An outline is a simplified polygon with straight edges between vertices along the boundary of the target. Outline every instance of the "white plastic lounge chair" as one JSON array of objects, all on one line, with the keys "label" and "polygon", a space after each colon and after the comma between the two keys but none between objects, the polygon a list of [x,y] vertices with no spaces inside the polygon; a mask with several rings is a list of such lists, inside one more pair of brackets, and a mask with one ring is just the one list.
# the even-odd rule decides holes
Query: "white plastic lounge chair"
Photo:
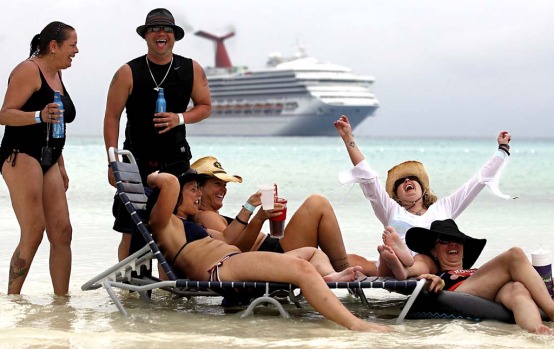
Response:
[{"label": "white plastic lounge chair", "polygon": [[[110,162],[116,181],[117,192],[137,227],[139,236],[144,239],[145,245],[125,259],[90,280],[81,286],[82,290],[91,290],[104,287],[121,313],[127,316],[127,312],[115,293],[114,288],[133,291],[137,292],[145,302],[150,302],[150,291],[159,288],[187,298],[199,296],[220,296],[230,292],[235,293],[237,289],[257,290],[264,294],[254,299],[243,313],[242,318],[250,315],[258,304],[269,303],[275,306],[283,317],[288,318],[288,313],[280,302],[273,297],[277,293],[281,295],[286,291],[290,300],[300,308],[301,293],[294,294],[298,287],[291,284],[267,282],[220,282],[198,281],[179,278],[167,262],[153,239],[148,227],[141,216],[146,206],[147,199],[136,162],[130,151],[120,149],[110,148],[109,153]],[[329,282],[328,287],[335,289],[346,289],[357,290],[363,304],[368,304],[362,289],[371,288],[378,288],[410,295],[397,321],[402,322],[413,302],[421,290],[425,282],[412,279],[403,281],[387,278],[372,277],[360,282]],[[163,269],[169,280],[160,280],[151,276],[151,266],[154,259],[158,261],[159,268]],[[129,162],[124,162],[121,158],[126,158]]]}]

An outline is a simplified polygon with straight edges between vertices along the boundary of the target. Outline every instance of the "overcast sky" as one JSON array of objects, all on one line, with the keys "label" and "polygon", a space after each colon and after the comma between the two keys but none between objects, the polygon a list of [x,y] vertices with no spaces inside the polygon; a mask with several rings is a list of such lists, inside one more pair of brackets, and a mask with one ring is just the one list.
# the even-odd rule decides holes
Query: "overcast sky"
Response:
[{"label": "overcast sky", "polygon": [[321,0],[286,0],[272,1],[250,0],[120,0],[112,1],[58,0],[54,1],[19,0],[2,2],[0,42],[2,57],[0,68],[0,94],[4,96],[8,75],[15,65],[27,58],[32,37],[51,21],[60,20],[77,28],[79,52],[72,67],[64,72],[64,82],[76,104],[78,113],[71,134],[101,135],[107,89],[114,72],[124,63],[146,52],[145,42],[135,32],[136,27],[143,24],[148,11],[159,6],[168,8],[188,34],[175,45],[174,52],[195,59],[205,67],[214,65],[214,45],[208,41],[191,34],[198,29],[220,34],[235,30],[237,35],[226,42],[233,64],[262,68],[270,52],[279,51],[285,56],[293,55],[299,42],[306,47],[308,54],[324,61],[351,67],[356,73],[375,76],[374,91],[381,104],[374,118],[369,118],[356,130],[358,134],[377,136],[428,136],[495,137],[499,130],[506,129],[518,137],[535,138],[554,137],[554,100],[553,96],[554,64],[554,0],[473,0],[457,1],[435,0],[353,0],[340,2]]}]

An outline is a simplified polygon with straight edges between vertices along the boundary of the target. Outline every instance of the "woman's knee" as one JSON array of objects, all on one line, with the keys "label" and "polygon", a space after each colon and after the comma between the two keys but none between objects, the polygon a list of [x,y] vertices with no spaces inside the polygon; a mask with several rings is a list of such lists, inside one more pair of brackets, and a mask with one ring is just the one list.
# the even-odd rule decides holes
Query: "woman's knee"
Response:
[{"label": "woman's knee", "polygon": [[289,265],[291,271],[302,277],[305,276],[312,274],[317,276],[320,277],[320,275],[317,271],[315,267],[308,261],[303,259],[298,258],[293,261],[291,261],[291,265]]},{"label": "woman's knee", "polygon": [[327,198],[319,194],[311,194],[304,202],[304,204],[312,206],[321,208],[326,207],[330,207],[331,205]]},{"label": "woman's knee", "polygon": [[47,231],[49,242],[53,245],[70,245],[72,240],[72,225],[68,222],[49,232]]},{"label": "woman's knee", "polygon": [[524,251],[519,247],[512,247],[506,252],[510,255],[510,260],[517,263],[525,262],[529,263],[529,260]]},{"label": "woman's knee", "polygon": [[509,307],[511,310],[512,305],[516,304],[521,303],[522,300],[529,299],[531,298],[531,294],[524,284],[520,282],[515,281],[506,285],[504,289],[499,293],[497,300]]}]

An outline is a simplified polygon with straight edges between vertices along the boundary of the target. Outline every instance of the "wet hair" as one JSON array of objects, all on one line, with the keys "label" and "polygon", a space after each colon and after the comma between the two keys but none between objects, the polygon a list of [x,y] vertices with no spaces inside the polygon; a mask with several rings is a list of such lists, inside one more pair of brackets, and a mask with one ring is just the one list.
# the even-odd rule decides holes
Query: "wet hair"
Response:
[{"label": "wet hair", "polygon": [[54,40],[60,45],[69,38],[70,33],[75,30],[72,26],[66,24],[58,21],[55,21],[48,24],[40,33],[35,35],[32,40],[30,44],[30,53],[29,58],[36,56],[44,55],[48,53],[48,47],[51,41]]}]

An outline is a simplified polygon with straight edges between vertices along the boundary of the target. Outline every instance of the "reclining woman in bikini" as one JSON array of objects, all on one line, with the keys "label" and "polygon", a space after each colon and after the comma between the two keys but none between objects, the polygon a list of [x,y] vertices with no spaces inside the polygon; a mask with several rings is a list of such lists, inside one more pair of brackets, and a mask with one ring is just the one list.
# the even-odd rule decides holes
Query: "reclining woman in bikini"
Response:
[{"label": "reclining woman in bikini", "polygon": [[149,223],[155,240],[167,260],[173,263],[173,268],[189,278],[196,280],[239,281],[267,281],[291,283],[301,288],[304,297],[313,308],[327,318],[351,330],[383,332],[392,331],[389,327],[370,323],[356,317],[344,306],[327,285],[325,281],[352,281],[359,277],[359,267],[351,267],[339,273],[334,271],[327,256],[317,249],[307,247],[281,254],[265,252],[241,252],[239,248],[213,238],[201,227],[185,220],[185,216],[197,213],[201,191],[198,187],[196,170],[189,170],[178,177],[166,173],[154,173],[148,176],[148,185],[154,189],[148,200]]},{"label": "reclining woman in bikini", "polygon": [[226,172],[216,157],[206,156],[195,161],[190,167],[199,173],[199,185],[202,190],[202,195],[198,213],[194,217],[194,221],[209,229],[221,231],[226,242],[240,247],[244,251],[264,251],[280,253],[304,247],[318,247],[328,256],[335,271],[341,271],[355,264],[349,263],[349,256],[346,251],[340,227],[331,203],[324,196],[316,194],[310,195],[298,208],[292,215],[285,229],[285,235],[282,239],[275,238],[261,231],[264,223],[268,219],[279,215],[282,204],[276,203],[275,210],[266,210],[260,209],[254,214],[256,207],[261,205],[261,195],[259,191],[249,197],[234,219],[220,214],[227,191],[227,182],[242,183],[242,177],[235,175],[231,175]]}]

